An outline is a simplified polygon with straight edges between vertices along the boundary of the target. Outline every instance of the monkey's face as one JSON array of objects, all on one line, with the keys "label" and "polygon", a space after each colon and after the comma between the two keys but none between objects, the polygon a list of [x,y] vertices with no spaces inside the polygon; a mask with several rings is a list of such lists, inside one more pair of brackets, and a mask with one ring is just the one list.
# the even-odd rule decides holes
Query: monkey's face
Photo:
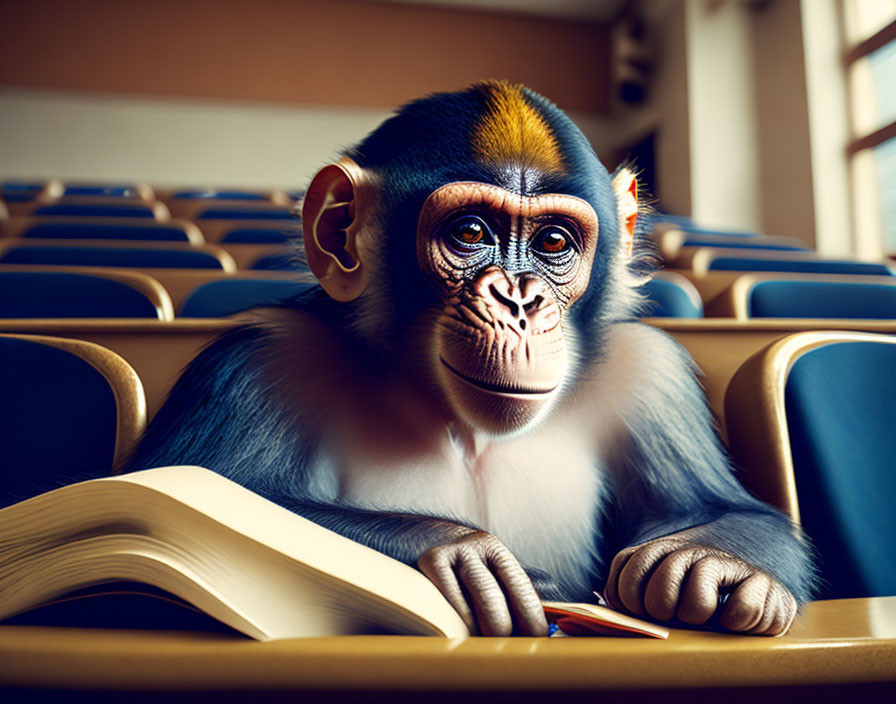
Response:
[{"label": "monkey's face", "polygon": [[471,182],[454,182],[435,190],[423,205],[418,222],[417,251],[422,272],[439,293],[443,306],[432,331],[435,374],[454,412],[468,424],[493,434],[505,434],[520,430],[537,419],[559,393],[569,373],[572,341],[565,322],[566,312],[587,288],[597,241],[598,223],[594,209],[586,202],[571,195],[555,194],[523,196],[494,185]]}]

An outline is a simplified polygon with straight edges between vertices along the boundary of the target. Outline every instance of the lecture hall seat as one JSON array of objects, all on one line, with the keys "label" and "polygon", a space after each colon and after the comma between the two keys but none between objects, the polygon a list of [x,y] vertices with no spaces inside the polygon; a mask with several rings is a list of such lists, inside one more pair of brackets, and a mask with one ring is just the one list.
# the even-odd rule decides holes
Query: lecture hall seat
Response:
[{"label": "lecture hall seat", "polygon": [[264,190],[255,190],[228,188],[211,188],[205,189],[186,188],[159,192],[158,196],[168,207],[174,217],[194,218],[205,209],[223,207],[241,209],[248,207],[251,209],[255,206],[288,208],[293,205],[293,200],[283,191],[274,189]]},{"label": "lecture hall seat", "polygon": [[867,276],[754,273],[746,273],[738,277],[724,290],[706,305],[706,316],[734,317],[739,320],[767,318],[834,319],[896,319],[896,278]]},{"label": "lecture hall seat", "polygon": [[292,203],[287,199],[288,204],[266,203],[258,203],[239,205],[227,204],[202,204],[189,218],[200,227],[208,242],[227,244],[283,244],[294,238],[300,227],[301,220]]},{"label": "lecture hall seat", "polygon": [[261,203],[240,205],[220,204],[207,204],[203,203],[194,214],[189,218],[201,225],[203,221],[228,220],[244,220],[256,222],[260,222],[275,220],[289,221],[297,218],[290,204]]},{"label": "lecture hall seat", "polygon": [[48,200],[57,198],[62,195],[63,189],[62,183],[56,179],[45,180],[33,179],[5,179],[0,184],[0,196],[7,204],[30,204],[39,200]]},{"label": "lecture hall seat", "polygon": [[810,252],[811,248],[795,238],[775,237],[760,235],[749,236],[738,234],[727,235],[723,234],[692,234],[680,229],[667,229],[651,236],[665,261],[674,261],[684,248],[703,247],[713,247],[740,250],[747,250],[743,253],[746,257],[750,252],[760,251],[775,252]]},{"label": "lecture hall seat", "polygon": [[69,483],[106,474],[138,438],[146,424],[146,406],[142,385],[134,370],[118,355],[94,343],[46,336],[0,334],[0,454],[3,460],[0,470],[0,506],[5,506]]},{"label": "lecture hall seat", "polygon": [[843,259],[832,259],[822,258],[811,252],[791,251],[770,251],[707,247],[688,247],[682,249],[676,257],[667,263],[672,268],[687,270],[698,276],[702,276],[716,272],[744,272],[755,271],[826,274],[893,276],[893,269],[882,263]]},{"label": "lecture hall seat", "polygon": [[62,199],[44,204],[36,205],[29,213],[35,217],[125,217],[146,219],[165,220],[169,218],[168,209],[161,203],[148,204],[141,202],[118,202],[113,199],[80,199]]},{"label": "lecture hall seat", "polygon": [[790,335],[764,348],[744,363],[730,383],[725,402],[729,442],[735,459],[743,466],[769,469],[760,484],[751,487],[801,522],[819,555],[821,570],[821,598],[846,598],[896,595],[896,512],[893,508],[896,486],[893,458],[893,420],[896,416],[896,336],[854,332],[812,332]]},{"label": "lecture hall seat", "polygon": [[136,182],[102,183],[70,181],[65,181],[62,185],[62,198],[83,198],[116,201],[141,201],[147,203],[155,202],[155,196],[151,187],[144,183]]},{"label": "lecture hall seat", "polygon": [[167,291],[155,280],[143,273],[128,271],[109,271],[84,269],[80,271],[31,270],[27,267],[14,268],[3,267],[0,271],[0,319],[27,318],[145,318],[160,320],[173,320],[173,305]]},{"label": "lecture hall seat", "polygon": [[25,239],[0,240],[0,263],[4,264],[108,267],[131,268],[183,268],[236,270],[236,264],[228,253],[217,247],[209,245],[200,246],[176,245],[180,243],[156,243],[144,242],[136,244],[118,241],[113,245],[96,241],[73,241],[62,246],[51,240],[29,241]]},{"label": "lecture hall seat", "polygon": [[301,282],[282,280],[250,279],[227,279],[204,283],[192,291],[181,304],[177,317],[184,318],[209,318],[224,317],[256,307],[277,305],[300,296],[316,286],[316,282]]},{"label": "lecture hall seat", "polygon": [[640,315],[648,317],[699,318],[703,317],[703,303],[697,290],[692,283],[679,274],[667,271],[657,271],[652,279],[642,286],[641,290],[645,297],[645,302]]},{"label": "lecture hall seat", "polygon": [[1,234],[5,238],[53,239],[72,240],[135,240],[181,242],[201,245],[205,243],[204,237],[196,225],[185,220],[173,219],[165,221],[157,221],[152,219],[84,217],[20,217],[11,219],[3,225]]}]

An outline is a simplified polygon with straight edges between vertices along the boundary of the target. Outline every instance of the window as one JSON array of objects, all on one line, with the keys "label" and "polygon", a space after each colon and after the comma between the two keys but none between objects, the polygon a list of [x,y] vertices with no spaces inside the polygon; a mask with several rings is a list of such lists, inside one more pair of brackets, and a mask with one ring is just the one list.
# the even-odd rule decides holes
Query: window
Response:
[{"label": "window", "polygon": [[850,90],[852,137],[848,150],[851,166],[854,195],[856,227],[860,252],[877,252],[896,257],[896,0],[844,0],[845,30],[848,49],[846,57]]}]

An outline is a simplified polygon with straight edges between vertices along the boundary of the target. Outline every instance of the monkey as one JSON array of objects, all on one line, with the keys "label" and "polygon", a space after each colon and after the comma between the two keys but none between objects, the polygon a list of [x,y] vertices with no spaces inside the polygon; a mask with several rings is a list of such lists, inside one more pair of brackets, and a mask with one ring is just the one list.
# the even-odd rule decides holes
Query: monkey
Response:
[{"label": "monkey", "polygon": [[303,259],[296,276],[310,271],[318,284],[277,308],[264,308],[213,342],[188,365],[126,464],[127,471],[182,463],[206,466],[320,525],[422,570],[477,634],[543,636],[548,632],[541,599],[590,600],[597,589],[613,608],[658,621],[751,634],[782,635],[814,588],[814,566],[806,540],[788,518],[742,489],[715,431],[693,363],[671,336],[637,321],[643,260],[637,180],[628,166],[609,173],[575,124],[550,100],[521,85],[495,80],[409,102],[312,178],[301,206]]}]

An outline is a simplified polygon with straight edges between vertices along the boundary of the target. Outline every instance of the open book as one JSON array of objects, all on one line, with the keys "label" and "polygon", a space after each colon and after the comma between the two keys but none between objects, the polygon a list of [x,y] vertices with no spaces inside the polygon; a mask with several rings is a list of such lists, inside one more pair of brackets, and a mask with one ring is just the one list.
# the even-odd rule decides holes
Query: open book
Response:
[{"label": "open book", "polygon": [[[229,626],[261,641],[290,637],[377,632],[465,637],[470,634],[462,620],[433,584],[417,570],[311,522],[204,468],[186,466],[159,468],[72,484],[0,510],[0,621],[86,587],[107,583],[136,582],[166,591]],[[591,604],[548,604],[545,612],[571,633],[590,628],[594,633],[666,637],[668,630]]]}]

